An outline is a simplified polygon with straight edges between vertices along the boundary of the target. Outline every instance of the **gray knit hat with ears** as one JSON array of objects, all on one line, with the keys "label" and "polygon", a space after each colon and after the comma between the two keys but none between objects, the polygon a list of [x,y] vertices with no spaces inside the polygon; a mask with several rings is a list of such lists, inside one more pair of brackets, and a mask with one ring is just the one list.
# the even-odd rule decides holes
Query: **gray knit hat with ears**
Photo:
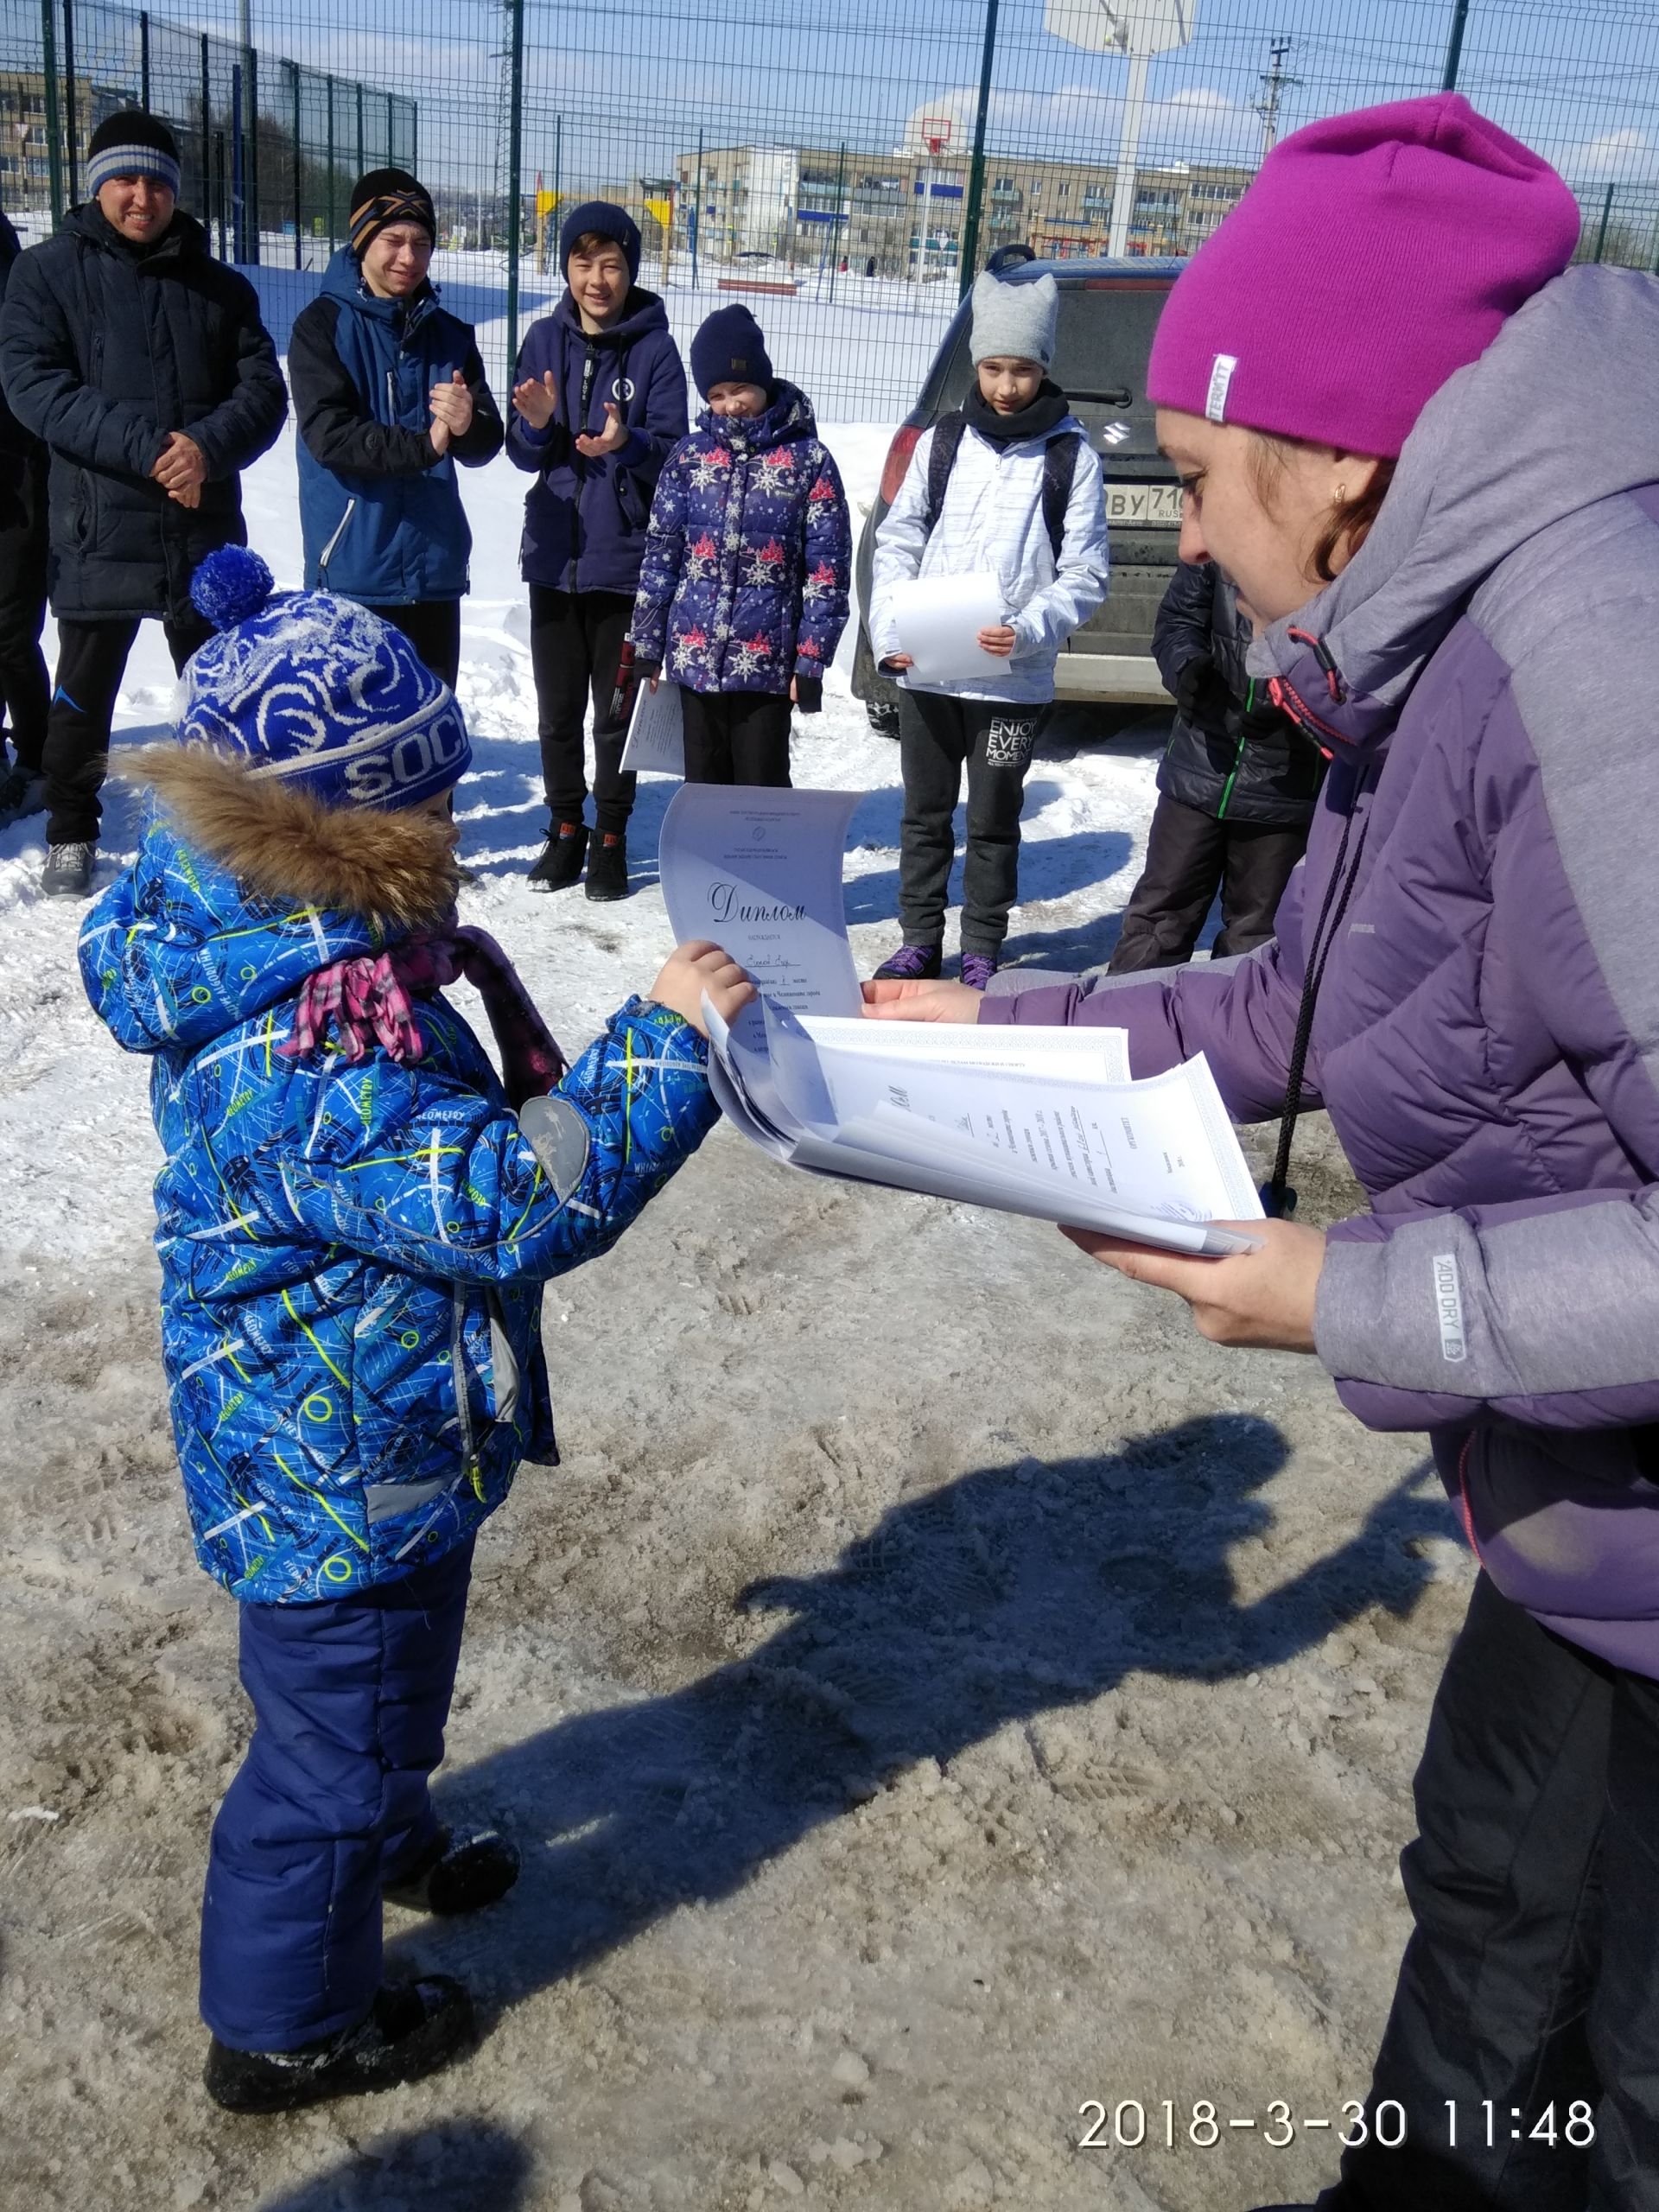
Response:
[{"label": "gray knit hat with ears", "polygon": [[976,278],[972,295],[971,360],[975,365],[989,358],[1016,358],[1037,361],[1046,371],[1052,365],[1054,353],[1059,291],[1052,274],[1022,281],[1006,280],[984,271]]}]

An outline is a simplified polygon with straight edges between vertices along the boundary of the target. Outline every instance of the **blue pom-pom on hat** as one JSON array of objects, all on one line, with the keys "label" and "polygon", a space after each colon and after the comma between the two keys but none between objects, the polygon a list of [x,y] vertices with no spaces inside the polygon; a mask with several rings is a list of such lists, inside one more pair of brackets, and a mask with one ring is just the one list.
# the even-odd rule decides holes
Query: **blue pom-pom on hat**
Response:
[{"label": "blue pom-pom on hat", "polygon": [[471,747],[461,712],[451,690],[427,667],[404,634],[365,607],[325,592],[276,592],[266,563],[244,547],[226,547],[207,556],[191,579],[192,604],[219,631],[193,656],[183,674],[176,731],[181,743],[209,747],[243,766],[251,776],[298,785],[328,805],[396,809],[416,804],[450,789],[470,764]]},{"label": "blue pom-pom on hat", "polygon": [[208,555],[194,571],[189,588],[192,604],[216,631],[225,632],[262,611],[274,592],[274,578],[265,562],[249,548],[229,544]]}]

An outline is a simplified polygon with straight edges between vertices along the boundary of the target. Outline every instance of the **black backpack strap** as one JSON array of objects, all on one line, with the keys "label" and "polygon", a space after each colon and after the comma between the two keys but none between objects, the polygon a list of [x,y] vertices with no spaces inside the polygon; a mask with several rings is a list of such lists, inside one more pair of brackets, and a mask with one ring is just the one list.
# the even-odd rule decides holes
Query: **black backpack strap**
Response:
[{"label": "black backpack strap", "polygon": [[1064,436],[1050,440],[1045,450],[1041,500],[1043,517],[1057,567],[1060,559],[1065,529],[1065,519],[1083,438],[1080,432],[1071,432]]},{"label": "black backpack strap", "polygon": [[966,427],[965,417],[957,410],[944,415],[934,427],[929,454],[923,523],[925,535],[930,536],[937,524],[943,505],[948,482]]}]

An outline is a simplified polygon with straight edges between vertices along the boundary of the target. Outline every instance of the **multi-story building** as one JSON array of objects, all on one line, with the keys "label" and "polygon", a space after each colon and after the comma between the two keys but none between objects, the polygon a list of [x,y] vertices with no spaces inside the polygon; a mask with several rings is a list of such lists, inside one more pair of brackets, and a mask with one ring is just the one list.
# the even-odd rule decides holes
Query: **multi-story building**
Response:
[{"label": "multi-story building", "polygon": [[[40,208],[48,205],[49,164],[46,123],[45,77],[41,72],[0,71],[0,204],[13,211]],[[130,102],[131,92],[78,79],[75,88],[77,143],[84,148],[99,123]]]},{"label": "multi-story building", "polygon": [[[969,188],[967,164],[955,149],[872,155],[839,147],[723,146],[677,157],[676,244],[689,246],[695,219],[700,251],[717,261],[762,255],[806,266],[831,252],[855,268],[889,276],[934,278],[957,270]],[[1014,241],[1027,243],[1040,255],[1062,257],[1104,254],[1110,236],[1116,177],[1113,165],[990,156],[986,162],[980,237],[981,257]],[[1243,167],[1185,162],[1143,167],[1136,174],[1128,251],[1135,256],[1185,255],[1194,251],[1243,193],[1254,172]]]}]

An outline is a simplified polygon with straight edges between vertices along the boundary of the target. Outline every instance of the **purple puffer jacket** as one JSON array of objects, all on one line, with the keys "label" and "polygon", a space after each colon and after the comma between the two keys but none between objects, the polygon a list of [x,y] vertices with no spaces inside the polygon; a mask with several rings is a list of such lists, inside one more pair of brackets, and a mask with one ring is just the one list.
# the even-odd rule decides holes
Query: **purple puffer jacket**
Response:
[{"label": "purple puffer jacket", "polygon": [[1438,1464],[1493,1582],[1552,1628],[1614,1662],[1659,1676],[1659,873],[1652,843],[1659,794],[1659,285],[1634,272],[1580,266],[1546,286],[1424,410],[1370,538],[1332,587],[1256,641],[1249,662],[1335,755],[1306,858],[1281,906],[1276,941],[1238,960],[986,1001],[982,1020],[1123,1025],[1138,1077],[1203,1051],[1236,1117],[1264,1120],[1280,1109],[1307,955],[1330,899],[1338,918],[1318,1002],[1306,1087],[1322,1099],[1375,1211],[1331,1230],[1315,1317],[1318,1349],[1351,1410],[1375,1428],[1431,1428]]}]

